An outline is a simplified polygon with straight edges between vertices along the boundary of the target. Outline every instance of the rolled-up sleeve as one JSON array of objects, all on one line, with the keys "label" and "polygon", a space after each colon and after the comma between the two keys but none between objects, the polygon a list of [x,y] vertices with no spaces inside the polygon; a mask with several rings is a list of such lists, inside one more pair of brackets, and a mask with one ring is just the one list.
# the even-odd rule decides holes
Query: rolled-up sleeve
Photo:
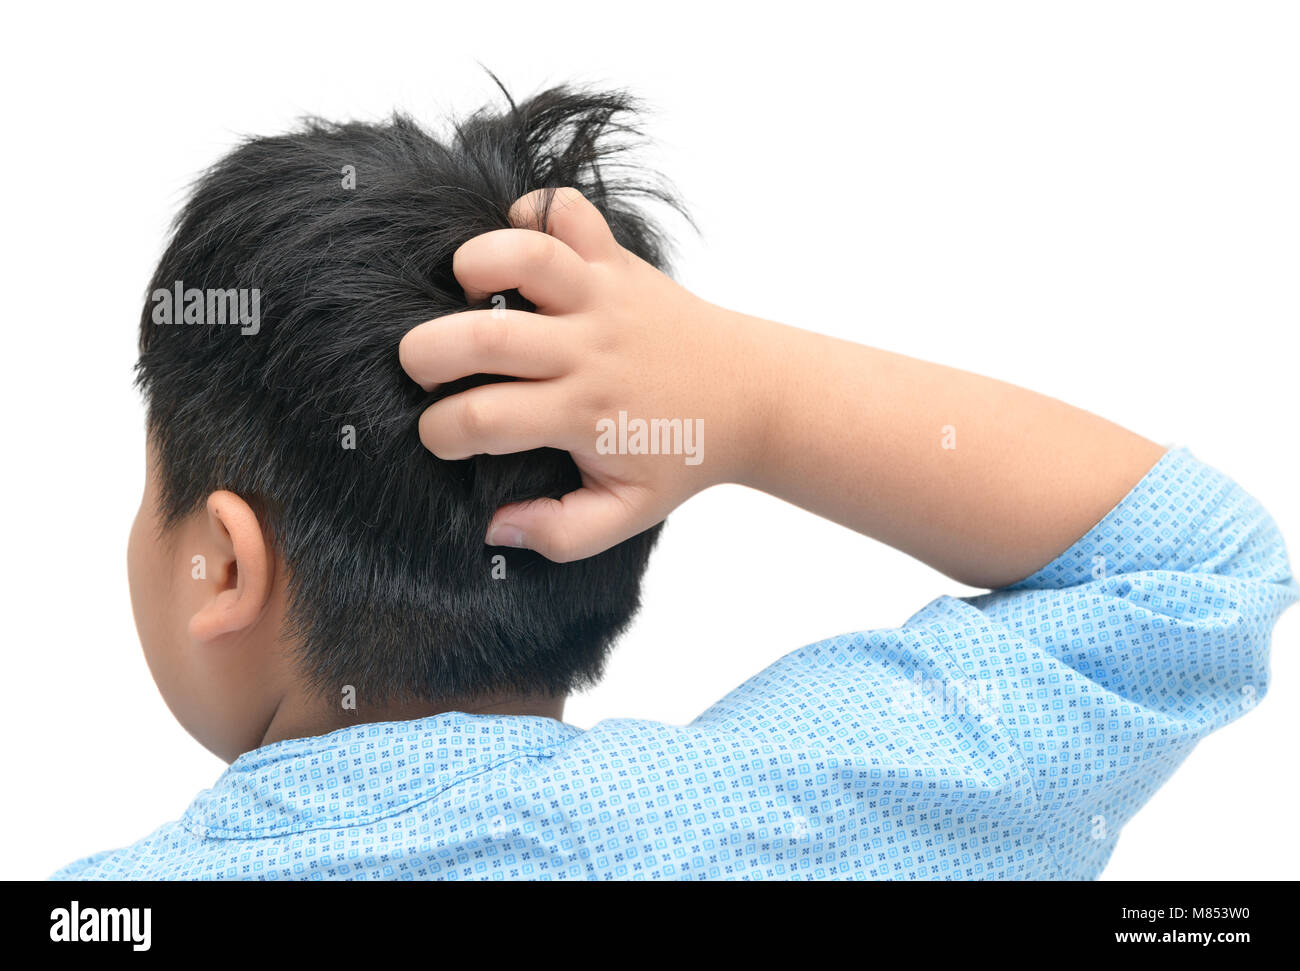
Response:
[{"label": "rolled-up sleeve", "polygon": [[1010,648],[996,652],[961,646],[954,653],[968,674],[991,678],[1002,721],[1019,741],[1065,873],[1092,876],[1105,861],[1122,826],[1179,765],[1200,738],[1251,710],[1268,692],[1270,639],[1277,617],[1298,598],[1284,543],[1275,522],[1255,499],[1227,477],[1180,449],[1167,453],[1121,503],[1064,554],[1015,586],[963,600],[979,611]]}]

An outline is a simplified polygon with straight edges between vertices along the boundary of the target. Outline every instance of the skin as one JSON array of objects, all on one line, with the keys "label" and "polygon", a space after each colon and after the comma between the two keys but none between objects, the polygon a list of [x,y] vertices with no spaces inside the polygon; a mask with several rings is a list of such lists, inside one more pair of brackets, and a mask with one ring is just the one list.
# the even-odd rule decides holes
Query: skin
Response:
[{"label": "skin", "polygon": [[[229,763],[245,752],[276,741],[324,734],[356,723],[409,720],[452,710],[476,714],[510,714],[562,718],[564,698],[501,697],[366,705],[359,700],[356,710],[343,710],[336,699],[318,698],[306,689],[293,660],[298,643],[281,635],[287,610],[286,570],[251,505],[232,491],[213,492],[204,507],[167,531],[161,527],[156,459],[151,447],[147,459],[146,486],[128,543],[128,570],[134,616],[146,661],[162,696],[179,723],[208,750]],[[196,555],[204,558],[204,578],[194,577]]]},{"label": "skin", "polygon": [[[555,195],[545,233],[537,230],[542,193],[525,195],[511,209],[514,228],[487,233],[461,246],[453,267],[471,302],[514,287],[537,306],[537,312],[474,310],[423,323],[404,336],[398,355],[407,373],[425,388],[481,372],[522,379],[468,390],[433,404],[420,419],[421,440],[436,456],[451,459],[549,446],[570,451],[582,472],[584,487],[564,497],[510,505],[498,511],[485,538],[490,545],[525,546],[559,562],[591,556],[653,525],[696,492],[727,481],[756,488],[895,547],[969,586],[993,588],[1025,578],[1066,549],[1105,515],[1161,457],[1165,448],[1086,411],[1006,383],[726,310],[702,300],[617,244],[599,211],[577,191],[563,188]],[[598,454],[596,423],[623,411],[636,418],[703,419],[707,451],[700,465],[686,465],[680,455]]]}]

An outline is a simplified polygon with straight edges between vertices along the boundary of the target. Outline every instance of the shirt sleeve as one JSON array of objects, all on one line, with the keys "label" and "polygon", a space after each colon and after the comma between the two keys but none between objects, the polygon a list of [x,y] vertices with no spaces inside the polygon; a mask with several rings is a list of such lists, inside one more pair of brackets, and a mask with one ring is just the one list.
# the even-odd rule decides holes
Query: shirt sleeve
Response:
[{"label": "shirt sleeve", "polygon": [[[692,727],[771,747],[796,763],[805,756],[815,769],[833,766],[845,792],[822,821],[841,839],[883,841],[877,873],[1090,877],[1101,871],[1124,825],[1206,734],[1249,711],[1268,692],[1271,627],[1298,594],[1279,530],[1260,504],[1224,475],[1179,449],[1168,452],[1109,514],[1053,562],[1011,587],[968,598],[939,597],[897,629],[848,633],[797,649],[740,686],[692,722]],[[1038,860],[948,869],[922,862],[899,872],[887,854],[915,839],[915,828],[925,829],[923,852],[959,862],[984,840],[1024,849]]]},{"label": "shirt sleeve", "polygon": [[1052,828],[1064,871],[1073,875],[1094,875],[1106,861],[1122,826],[1179,765],[1200,738],[1251,710],[1268,693],[1270,634],[1279,615],[1298,598],[1279,528],[1258,502],[1228,477],[1195,459],[1185,448],[1169,451],[1109,514],[1058,558],[1012,587],[965,599],[1011,647],[983,650],[979,643],[956,648],[953,654],[966,674],[987,677],[1004,723],[1019,743],[1034,782],[1042,816]]}]

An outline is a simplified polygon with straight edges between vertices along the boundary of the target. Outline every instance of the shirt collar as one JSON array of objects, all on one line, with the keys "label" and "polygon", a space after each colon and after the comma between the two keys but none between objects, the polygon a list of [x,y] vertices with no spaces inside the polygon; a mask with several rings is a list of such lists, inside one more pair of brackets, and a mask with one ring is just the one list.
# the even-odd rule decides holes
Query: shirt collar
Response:
[{"label": "shirt collar", "polygon": [[454,711],[411,721],[368,723],[339,730],[326,735],[276,742],[241,755],[212,786],[193,801],[182,821],[188,830],[204,838],[250,838],[283,835],[319,828],[368,824],[432,798],[462,779],[522,756],[546,756],[550,748],[580,732],[577,728],[552,719],[535,716],[474,715]]}]

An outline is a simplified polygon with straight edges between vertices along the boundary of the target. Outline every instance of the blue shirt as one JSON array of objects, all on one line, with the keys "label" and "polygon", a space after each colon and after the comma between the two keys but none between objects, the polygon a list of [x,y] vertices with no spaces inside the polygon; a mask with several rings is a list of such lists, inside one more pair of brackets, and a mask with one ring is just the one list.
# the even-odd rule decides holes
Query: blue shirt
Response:
[{"label": "blue shirt", "polygon": [[323,736],[275,742],[241,756],[182,816],[129,847],[93,855],[60,870],[54,878],[300,879],[813,878],[1093,878],[1102,870],[1123,827],[1205,735],[1248,711],[1267,692],[1270,632],[1278,615],[1298,597],[1281,537],[1268,514],[1233,482],[1181,450],[1167,453],[1121,503],[1063,555],[1013,587],[967,598],[939,597],[897,629],[846,634],[796,650],[745,683],[684,727],[633,719],[604,720],[588,730],[540,717],[444,714],[412,721],[363,724]]}]

